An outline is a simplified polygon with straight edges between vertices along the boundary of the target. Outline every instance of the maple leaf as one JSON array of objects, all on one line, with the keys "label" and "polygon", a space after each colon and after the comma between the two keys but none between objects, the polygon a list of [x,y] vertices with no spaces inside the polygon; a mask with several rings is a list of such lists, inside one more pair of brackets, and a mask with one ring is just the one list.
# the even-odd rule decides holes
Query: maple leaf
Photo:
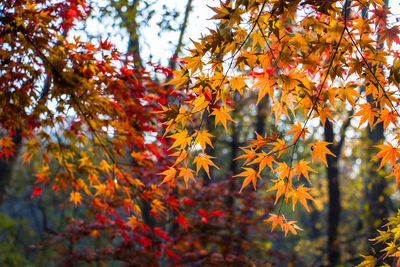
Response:
[{"label": "maple leaf", "polygon": [[400,40],[399,37],[400,31],[398,26],[394,26],[390,28],[385,25],[381,25],[380,29],[378,32],[380,36],[379,41],[379,43],[382,43],[386,41],[387,45],[388,45],[389,49],[391,49],[392,43],[395,42],[396,44],[400,44]]},{"label": "maple leaf", "polygon": [[373,256],[367,256],[361,255],[364,259],[364,261],[356,266],[357,267],[369,267],[376,266],[376,265],[378,261],[378,259],[377,259]]},{"label": "maple leaf", "polygon": [[257,153],[256,156],[256,157],[253,161],[249,163],[249,165],[259,163],[259,173],[267,166],[271,169],[273,168],[272,163],[276,161],[275,160],[272,156],[267,154],[263,151],[261,153]]},{"label": "maple leaf", "polygon": [[311,145],[312,153],[312,162],[314,161],[315,157],[317,157],[321,159],[325,164],[327,167],[328,165],[326,159],[326,154],[332,155],[332,156],[336,157],[326,146],[333,143],[325,142],[315,142],[317,143],[309,144],[310,147]]},{"label": "maple leaf", "polygon": [[248,150],[250,149],[241,148],[243,152],[245,152],[246,153],[234,159],[235,160],[242,159],[246,159],[246,161],[242,164],[245,165],[255,158],[256,156],[256,152],[252,149]]},{"label": "maple leaf", "polygon": [[259,78],[257,82],[251,87],[254,88],[259,88],[258,95],[257,103],[256,103],[258,106],[259,101],[268,93],[272,100],[274,100],[274,87],[275,81],[273,77],[271,77],[267,74],[266,74],[261,78]]},{"label": "maple leaf", "polygon": [[40,197],[40,196],[42,192],[42,188],[38,187],[36,187],[32,189],[32,194],[30,198],[32,199],[33,198],[36,196]]},{"label": "maple leaf", "polygon": [[394,167],[392,171],[387,177],[391,177],[395,176],[396,178],[396,190],[400,181],[400,163],[397,163]]},{"label": "maple leaf", "polygon": [[173,153],[170,155],[176,157],[175,163],[171,166],[173,167],[177,165],[178,164],[183,161],[187,164],[188,158],[190,157],[190,153],[185,150],[179,150],[174,153]]},{"label": "maple leaf", "polygon": [[391,123],[395,126],[397,126],[396,121],[396,115],[393,111],[389,111],[385,108],[381,113],[381,115],[378,121],[376,122],[378,123],[383,121],[384,125],[385,132],[390,123]]},{"label": "maple leaf", "polygon": [[253,139],[248,141],[251,143],[252,144],[244,148],[253,148],[256,150],[267,145],[268,144],[273,142],[277,140],[278,136],[279,135],[271,130],[271,135],[269,138],[266,133],[264,137],[260,136],[257,132],[255,132],[256,136],[256,140]]},{"label": "maple leaf", "polygon": [[307,161],[304,161],[303,159],[299,162],[294,164],[295,173],[299,179],[301,175],[305,175],[304,176],[311,185],[311,182],[309,178],[309,174],[307,173],[312,172],[316,173],[318,172],[314,170],[310,167],[307,165],[311,162]]},{"label": "maple leaf", "polygon": [[227,131],[227,125],[226,127],[227,120],[229,120],[233,122],[235,122],[228,113],[228,112],[232,110],[233,109],[226,108],[223,106],[218,109],[214,109],[210,116],[213,115],[215,116],[215,126],[220,122],[224,126],[226,133]]},{"label": "maple leaf", "polygon": [[289,91],[293,89],[294,89],[294,87],[300,83],[300,79],[304,77],[304,75],[303,73],[298,71],[295,69],[291,69],[287,75],[283,74],[281,75],[281,79],[283,84],[283,88],[285,91]]},{"label": "maple leaf", "polygon": [[271,222],[272,224],[271,232],[273,231],[275,227],[279,224],[283,230],[283,225],[286,220],[283,216],[279,216],[275,214],[269,213],[270,217],[268,219],[264,220],[265,224],[267,222]]},{"label": "maple leaf", "polygon": [[192,70],[192,73],[196,72],[196,70],[198,70],[202,71],[202,69],[204,64],[201,59],[201,56],[189,56],[181,59],[184,60],[188,62],[185,67]]},{"label": "maple leaf", "polygon": [[304,142],[305,140],[305,134],[309,132],[307,128],[303,128],[299,122],[296,123],[298,124],[291,124],[292,129],[285,134],[285,135],[294,133],[292,141],[293,144],[297,139],[301,137],[303,140]]},{"label": "maple leaf", "polygon": [[181,215],[178,215],[176,218],[177,223],[181,226],[185,228],[184,229],[187,231],[188,230],[188,226],[191,227],[191,224],[188,222],[186,217]]},{"label": "maple leaf", "polygon": [[240,193],[243,189],[245,187],[251,182],[253,183],[254,190],[256,190],[256,186],[257,178],[261,178],[260,174],[255,170],[250,168],[244,168],[242,169],[246,170],[241,173],[234,176],[232,177],[246,177],[239,192]]},{"label": "maple leaf", "polygon": [[206,146],[206,144],[208,144],[213,148],[214,148],[210,139],[210,137],[215,137],[211,134],[209,134],[207,130],[199,131],[195,130],[197,131],[191,136],[196,138],[195,139],[193,146],[196,146],[199,142],[202,149],[203,154],[204,152],[204,150]]},{"label": "maple leaf", "polygon": [[15,149],[15,144],[10,136],[6,136],[8,137],[0,138],[0,158],[6,159],[7,162],[9,158],[9,157],[14,155]]},{"label": "maple leaf", "polygon": [[291,221],[283,223],[282,228],[283,229],[285,233],[285,237],[286,237],[288,232],[289,230],[292,234],[297,235],[297,233],[296,229],[299,230],[303,231],[304,230],[295,224],[298,221]]},{"label": "maple leaf", "polygon": [[287,196],[288,198],[288,193],[292,188],[291,184],[288,183],[283,180],[275,180],[271,181],[274,182],[274,186],[267,190],[267,192],[270,191],[277,190],[276,197],[274,204],[276,204],[281,195],[284,194],[286,198]]},{"label": "maple leaf", "polygon": [[181,70],[177,70],[173,72],[175,78],[164,84],[165,85],[176,85],[175,90],[181,87],[184,87],[190,83],[190,81],[189,70],[186,68],[182,68]]},{"label": "maple leaf", "polygon": [[367,103],[363,104],[358,104],[358,105],[361,109],[351,117],[354,117],[361,116],[360,122],[358,128],[368,120],[370,127],[373,127],[375,118],[376,117],[378,116],[377,112],[377,108],[372,107],[370,103]]},{"label": "maple leaf", "polygon": [[400,149],[397,147],[393,147],[393,146],[390,142],[386,142],[387,145],[383,144],[384,145],[379,145],[375,146],[377,147],[381,150],[376,156],[371,159],[374,160],[381,158],[381,163],[378,169],[378,170],[381,169],[388,161],[393,167],[395,164],[397,159],[400,158]]},{"label": "maple leaf", "polygon": [[276,142],[270,144],[274,146],[268,154],[269,155],[276,153],[278,153],[278,159],[281,155],[281,154],[289,148],[289,146],[284,143],[286,142],[282,139],[277,139]]},{"label": "maple leaf", "polygon": [[164,179],[163,180],[160,184],[160,185],[167,182],[174,181],[175,177],[176,177],[177,171],[174,167],[170,167],[169,169],[159,174],[161,175],[165,175]]},{"label": "maple leaf", "polygon": [[75,191],[72,191],[70,194],[70,201],[74,203],[74,204],[76,208],[77,204],[81,204],[81,202],[82,198],[80,193]]},{"label": "maple leaf", "polygon": [[194,171],[189,168],[184,167],[180,167],[182,168],[179,168],[179,173],[178,177],[182,177],[183,178],[185,182],[186,188],[188,188],[188,183],[189,179],[194,180],[192,181],[196,182],[194,178],[193,173]]},{"label": "maple leaf", "polygon": [[[344,104],[344,101],[347,100],[351,105],[354,109],[355,101],[354,97],[359,98],[362,96],[355,90],[358,86],[357,84],[353,83],[349,83],[344,86],[339,88],[338,98],[339,96],[342,101],[343,101],[342,104]],[[333,105],[332,101],[331,104]]]},{"label": "maple leaf", "polygon": [[293,168],[290,168],[284,161],[283,163],[277,162],[277,163],[279,167],[273,170],[275,172],[279,172],[280,174],[278,179],[281,180],[285,179],[283,178],[288,178],[290,183],[291,183],[292,179],[292,175],[294,175],[293,170]]},{"label": "maple leaf", "polygon": [[275,120],[275,124],[276,126],[283,112],[288,118],[289,116],[289,115],[287,111],[286,105],[287,104],[279,101],[273,101],[271,109],[271,113],[274,112]]},{"label": "maple leaf", "polygon": [[305,187],[302,185],[296,189],[290,191],[290,192],[288,197],[292,197],[292,202],[293,206],[292,207],[294,211],[295,205],[297,202],[298,201],[305,207],[308,212],[310,212],[310,211],[307,204],[307,199],[309,199],[313,201],[315,201],[309,193],[306,193],[312,189]]},{"label": "maple leaf", "polygon": [[167,137],[172,138],[176,139],[175,140],[173,144],[171,145],[170,149],[174,148],[175,147],[179,147],[183,150],[188,145],[190,145],[192,138],[192,137],[188,135],[186,128],[185,130],[179,130],[177,131],[178,132]]},{"label": "maple leaf", "polygon": [[193,164],[196,164],[197,172],[196,170],[196,175],[197,175],[200,169],[203,168],[207,174],[210,179],[211,179],[209,172],[209,166],[212,166],[218,169],[219,169],[211,160],[212,158],[216,158],[205,154],[201,154],[203,155],[196,156],[193,162]]},{"label": "maple leaf", "polygon": [[232,77],[229,81],[231,85],[232,91],[238,91],[242,96],[243,94],[243,88],[247,85],[245,81],[247,79],[244,77],[240,76],[238,77]]}]

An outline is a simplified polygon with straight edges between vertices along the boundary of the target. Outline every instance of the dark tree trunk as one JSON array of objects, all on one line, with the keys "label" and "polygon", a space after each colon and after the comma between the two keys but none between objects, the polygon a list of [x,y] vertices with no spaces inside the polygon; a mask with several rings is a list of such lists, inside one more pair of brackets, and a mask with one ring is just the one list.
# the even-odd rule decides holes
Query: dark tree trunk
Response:
[{"label": "dark tree trunk", "polygon": [[[264,98],[260,100],[259,104],[257,106],[257,110],[255,126],[255,130],[259,135],[264,136],[264,135],[266,131],[266,121],[267,115],[268,97],[264,97]],[[257,136],[253,137],[256,138],[256,137]]]},{"label": "dark tree trunk", "polygon": [[[339,178],[339,171],[338,166],[339,154],[338,147],[333,144],[328,145],[328,147],[336,156],[327,155],[327,161],[328,165],[327,169],[328,189],[329,198],[328,205],[328,256],[329,266],[335,266],[340,260],[340,249],[338,235],[338,230],[340,219],[341,208],[340,201]],[[334,135],[333,126],[331,122],[327,120],[325,124],[324,135],[325,133],[325,141],[333,143],[334,141]]]}]

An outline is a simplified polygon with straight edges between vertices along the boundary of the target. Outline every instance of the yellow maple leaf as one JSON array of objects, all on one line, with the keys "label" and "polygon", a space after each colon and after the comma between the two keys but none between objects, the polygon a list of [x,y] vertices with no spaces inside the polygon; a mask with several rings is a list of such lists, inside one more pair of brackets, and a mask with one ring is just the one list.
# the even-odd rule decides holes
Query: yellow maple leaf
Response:
[{"label": "yellow maple leaf", "polygon": [[202,71],[203,66],[204,64],[201,59],[201,56],[199,55],[195,56],[191,56],[183,58],[182,58],[183,60],[188,62],[185,67],[192,70],[192,74],[196,72],[198,70]]},{"label": "yellow maple leaf", "polygon": [[243,89],[246,85],[246,81],[245,83],[246,78],[241,76],[237,76],[239,77],[232,77],[229,81],[231,85],[232,91],[238,91],[242,96],[243,94]]}]

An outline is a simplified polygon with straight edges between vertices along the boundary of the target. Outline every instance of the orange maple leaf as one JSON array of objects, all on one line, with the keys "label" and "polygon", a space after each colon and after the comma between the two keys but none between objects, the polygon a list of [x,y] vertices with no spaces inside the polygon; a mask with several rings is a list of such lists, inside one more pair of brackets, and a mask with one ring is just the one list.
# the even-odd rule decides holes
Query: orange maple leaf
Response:
[{"label": "orange maple leaf", "polygon": [[395,126],[397,126],[396,121],[396,116],[394,112],[392,111],[388,111],[385,107],[385,109],[381,111],[381,115],[377,123],[383,121],[384,125],[385,133],[386,131],[386,130],[389,125],[389,123],[391,123]]},{"label": "orange maple leaf", "polygon": [[248,141],[252,144],[244,148],[253,148],[256,150],[267,145],[268,144],[273,142],[276,141],[279,135],[271,130],[271,135],[269,138],[266,133],[264,137],[263,137],[256,132],[255,131],[256,136],[256,140],[252,139]]},{"label": "orange maple leaf", "polygon": [[194,137],[195,137],[194,145],[192,146],[196,146],[199,142],[202,149],[203,154],[206,146],[206,144],[208,144],[213,148],[214,148],[210,139],[210,137],[215,137],[211,134],[209,134],[207,130],[199,131],[195,130],[197,131],[191,136]]},{"label": "orange maple leaf", "polygon": [[278,153],[278,159],[281,155],[281,154],[289,148],[289,146],[284,143],[286,142],[282,139],[277,139],[276,142],[270,144],[274,146],[268,154],[269,155],[276,153]]},{"label": "orange maple leaf", "polygon": [[273,168],[272,163],[276,161],[274,159],[272,156],[267,154],[263,151],[261,153],[257,153],[256,156],[256,158],[251,162],[248,165],[259,163],[259,173],[267,166],[271,169]]},{"label": "orange maple leaf", "polygon": [[274,182],[274,186],[267,190],[268,193],[268,191],[277,190],[276,197],[274,204],[276,204],[281,195],[284,194],[286,198],[288,195],[289,190],[292,189],[292,188],[291,184],[288,183],[283,180],[274,180],[271,182]]},{"label": "orange maple leaf", "polygon": [[226,108],[223,106],[219,108],[221,109],[214,109],[210,116],[213,115],[215,116],[215,126],[220,122],[224,126],[226,133],[227,131],[227,125],[226,127],[227,120],[229,120],[233,122],[235,122],[228,113],[228,112],[232,110],[233,109]]},{"label": "orange maple leaf", "polygon": [[81,204],[82,197],[81,196],[79,192],[72,191],[70,194],[70,201],[74,203],[74,204],[76,208],[77,204]]},{"label": "orange maple leaf", "polygon": [[253,183],[254,189],[255,190],[256,190],[256,186],[257,178],[261,178],[260,174],[255,170],[250,168],[243,168],[245,171],[237,175],[233,176],[234,177],[246,177],[244,181],[240,190],[240,192],[242,191],[244,187],[245,187],[251,182]]},{"label": "orange maple leaf", "polygon": [[292,234],[297,235],[297,233],[296,229],[299,230],[303,231],[304,230],[295,224],[298,221],[291,221],[283,223],[282,228],[283,229],[285,233],[285,238],[289,230]]},{"label": "orange maple leaf", "polygon": [[257,155],[257,153],[252,149],[248,150],[250,149],[240,148],[246,153],[234,159],[235,160],[242,159],[246,159],[246,161],[242,164],[245,165],[255,158]]},{"label": "orange maple leaf", "polygon": [[274,89],[273,85],[275,84],[275,80],[267,74],[265,74],[264,77],[258,79],[258,81],[254,84],[252,88],[259,88],[258,95],[257,103],[256,103],[258,106],[259,101],[268,93],[270,97],[274,100]]},{"label": "orange maple leaf", "polygon": [[395,164],[397,159],[400,158],[400,151],[398,147],[393,147],[393,146],[390,142],[386,142],[387,145],[383,144],[384,145],[379,145],[375,146],[377,147],[381,150],[376,156],[371,159],[374,160],[381,158],[381,163],[378,169],[379,170],[380,169],[389,161],[393,167]]},{"label": "orange maple leaf", "polygon": [[174,181],[175,177],[176,177],[177,171],[174,167],[170,167],[169,169],[161,173],[160,174],[160,175],[164,175],[165,176],[163,180],[160,184],[160,185],[167,182]]},{"label": "orange maple leaf", "polygon": [[307,165],[311,162],[307,161],[304,161],[303,159],[299,162],[294,164],[295,174],[297,175],[298,179],[300,178],[301,174],[305,177],[310,184],[311,184],[311,182],[309,178],[309,174],[307,173],[312,172],[316,173],[318,172],[314,170],[310,167]]},{"label": "orange maple leaf", "polygon": [[400,163],[397,163],[394,167],[392,171],[387,177],[391,177],[395,176],[396,178],[396,190],[400,181]]},{"label": "orange maple leaf", "polygon": [[315,157],[317,157],[321,159],[325,164],[327,167],[328,165],[326,159],[326,154],[332,155],[332,156],[336,157],[326,146],[333,143],[325,142],[317,142],[313,144],[309,144],[310,147],[311,145],[312,151],[312,162],[314,161]]},{"label": "orange maple leaf", "polygon": [[183,177],[183,178],[185,182],[186,188],[188,188],[188,183],[189,179],[194,180],[192,181],[196,182],[194,178],[193,173],[194,171],[192,169],[184,167],[180,167],[182,168],[179,168],[179,173],[178,177]]},{"label": "orange maple leaf", "polygon": [[354,117],[361,116],[360,122],[358,128],[368,120],[368,122],[371,127],[374,125],[374,120],[376,116],[377,118],[378,113],[376,108],[372,107],[370,103],[364,103],[366,104],[361,104],[357,105],[362,109],[360,110],[351,117]]},{"label": "orange maple leaf", "polygon": [[296,189],[290,191],[289,196],[290,197],[292,197],[292,202],[293,206],[292,207],[294,211],[295,205],[297,202],[298,200],[306,209],[306,210],[310,212],[310,211],[307,204],[307,199],[314,201],[314,200],[310,194],[308,193],[306,193],[312,189],[305,187],[302,185]]},{"label": "orange maple leaf", "polygon": [[268,219],[264,220],[265,224],[267,222],[271,222],[272,224],[271,233],[274,229],[278,224],[283,228],[284,221],[286,221],[286,220],[283,216],[279,216],[275,214],[269,213],[270,217]]},{"label": "orange maple leaf", "polygon": [[302,126],[298,121],[297,124],[291,124],[292,129],[285,134],[285,135],[294,133],[292,141],[293,144],[298,139],[301,137],[305,142],[305,134],[310,132],[308,130],[307,128],[302,129],[304,128]]},{"label": "orange maple leaf", "polygon": [[291,183],[292,179],[293,174],[294,176],[293,169],[294,168],[290,168],[285,162],[282,163],[278,162],[276,163],[280,166],[273,170],[275,172],[279,172],[280,174],[278,179],[281,180],[285,179],[283,178],[288,178],[290,183]]},{"label": "orange maple leaf", "polygon": [[200,169],[203,168],[207,174],[210,179],[211,179],[209,172],[209,166],[212,166],[218,168],[216,169],[220,169],[211,161],[212,158],[216,158],[205,154],[201,154],[203,155],[196,156],[193,162],[193,164],[196,164],[197,172],[196,170],[196,175],[197,175]]},{"label": "orange maple leaf", "polygon": [[171,149],[175,147],[179,147],[183,150],[188,145],[190,145],[192,138],[192,137],[188,135],[186,128],[185,130],[178,130],[178,132],[167,137],[172,138],[176,139],[169,149]]}]

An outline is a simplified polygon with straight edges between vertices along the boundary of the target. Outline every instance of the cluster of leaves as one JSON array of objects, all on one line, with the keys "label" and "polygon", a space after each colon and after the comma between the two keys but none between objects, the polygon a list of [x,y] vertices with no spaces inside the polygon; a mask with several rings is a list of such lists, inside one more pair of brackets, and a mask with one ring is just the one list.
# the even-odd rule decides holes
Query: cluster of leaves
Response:
[{"label": "cluster of leaves", "polygon": [[[190,51],[191,55],[183,59],[188,63],[174,73],[176,77],[168,83],[179,89],[186,89],[190,99],[164,108],[163,114],[169,137],[174,141],[171,147],[174,151],[175,163],[164,173],[164,182],[174,183],[177,178],[182,178],[187,185],[189,180],[196,180],[190,164],[196,164],[197,173],[202,167],[208,174],[210,167],[216,167],[211,156],[206,154],[206,145],[212,146],[213,135],[207,130],[202,129],[205,116],[214,117],[216,126],[220,124],[227,130],[227,121],[234,121],[230,115],[236,95],[243,97],[250,93],[244,89],[259,90],[256,105],[264,98],[271,98],[271,110],[277,127],[285,130],[262,136],[257,134],[255,139],[249,140],[249,145],[242,148],[244,154],[238,159],[244,159],[243,172],[236,176],[244,178],[241,190],[251,183],[256,187],[258,179],[263,179],[264,168],[277,175],[268,181],[271,185],[268,190],[275,192],[275,204],[279,202],[277,213],[271,213],[265,221],[272,223],[272,229],[279,225],[283,231],[295,234],[299,228],[294,221],[287,220],[280,210],[284,203],[292,204],[293,210],[298,202],[308,210],[307,201],[312,201],[311,188],[303,184],[310,184],[309,174],[316,171],[309,166],[310,162],[294,157],[300,140],[308,143],[313,162],[318,159],[327,165],[326,155],[336,156],[328,148],[331,143],[309,139],[307,126],[320,124],[324,127],[327,120],[334,121],[334,113],[354,110],[354,117],[359,119],[359,128],[366,123],[372,128],[379,122],[383,122],[385,130],[393,132],[394,139],[378,147],[382,150],[372,160],[381,159],[381,168],[389,162],[393,169],[392,175],[399,181],[399,133],[395,128],[398,114],[399,57],[392,44],[399,43],[397,27],[386,22],[390,11],[381,0],[361,1],[303,1],[295,0],[275,1],[255,0],[251,1],[237,0],[213,8],[216,14],[212,17],[220,22],[217,28],[201,38]],[[292,140],[286,139],[285,135],[293,135]],[[305,179],[302,184],[294,180]],[[284,153],[289,160],[282,160]]]},{"label": "cluster of leaves", "polygon": [[[372,160],[380,160],[380,168],[390,164],[393,170],[388,177],[396,177],[396,186],[400,180],[400,133],[395,128],[398,115],[400,59],[392,43],[399,43],[398,28],[386,22],[390,11],[381,0],[356,1],[238,0],[213,8],[219,26],[194,44],[189,56],[180,61],[183,65],[167,84],[175,86],[172,90],[153,81],[149,73],[139,68],[132,56],[119,53],[108,40],[101,40],[96,44],[66,37],[75,23],[90,14],[91,8],[84,0],[70,0],[59,3],[42,0],[14,0],[0,3],[0,105],[0,158],[8,162],[21,153],[25,165],[38,158],[42,164],[35,175],[37,181],[30,198],[39,198],[46,188],[66,193],[75,207],[85,207],[85,219],[71,218],[66,229],[33,248],[82,240],[105,238],[112,245],[101,248],[80,247],[76,249],[60,247],[64,265],[110,259],[124,260],[131,265],[156,265],[162,260],[173,263],[213,264],[254,263],[243,251],[253,249],[257,255],[264,246],[244,236],[240,233],[255,234],[262,231],[253,224],[255,220],[272,224],[272,230],[279,226],[285,234],[296,234],[301,228],[282,214],[282,204],[292,205],[293,210],[299,202],[307,211],[313,198],[310,175],[317,172],[310,166],[311,162],[295,157],[300,141],[308,144],[312,162],[318,160],[328,166],[326,155],[335,156],[328,147],[332,144],[312,139],[310,124],[325,126],[327,120],[334,121],[334,114],[350,110],[359,121],[358,129],[366,123],[372,128],[380,121],[393,139],[377,147],[381,150]],[[210,117],[228,132],[228,123],[234,123],[231,113],[236,99],[246,97],[257,92],[256,106],[268,97],[277,130],[263,136],[258,133],[242,148],[243,171],[235,176],[244,179],[240,191],[232,195],[223,182],[194,190],[189,184],[202,169],[211,178],[211,168],[218,168],[210,151],[213,146],[213,131],[204,128],[203,122]],[[389,257],[398,257],[397,235],[399,216],[391,219],[375,241],[388,244],[384,251]],[[253,194],[239,194],[251,183],[256,190],[259,178],[275,196],[262,201]],[[239,211],[224,211],[228,197],[238,198]],[[170,70],[155,65],[154,71],[170,77]],[[181,194],[192,194],[191,199],[178,199]],[[170,144],[159,134],[163,131],[171,140]],[[284,258],[270,251],[268,257]],[[366,264],[377,260],[366,256]],[[184,181],[186,191],[180,186],[179,179]],[[275,205],[278,211],[270,213],[270,208]],[[262,208],[253,216],[254,207]],[[164,176],[160,187],[159,174]],[[164,119],[164,130],[159,126]],[[205,245],[216,249],[204,249]]]},{"label": "cluster of leaves", "polygon": [[[371,240],[377,243],[384,243],[384,248],[381,250],[385,252],[382,256],[384,258],[388,257],[392,257],[399,258],[399,253],[400,253],[398,240],[400,236],[400,210],[394,217],[388,218],[388,222],[382,227],[387,229],[383,231],[378,230],[379,235]],[[376,265],[380,259],[378,259],[374,256],[363,256],[366,260],[358,266],[376,266]],[[386,264],[385,266],[390,266]]]},{"label": "cluster of leaves", "polygon": [[[2,162],[16,163],[15,158],[20,155],[22,163],[34,169],[35,184],[30,195],[31,201],[42,198],[46,190],[61,197],[68,196],[69,203],[77,212],[69,218],[63,231],[51,229],[49,238],[29,247],[29,251],[52,247],[56,247],[58,256],[53,263],[69,266],[81,263],[116,261],[123,261],[131,266],[153,266],[166,263],[199,264],[249,264],[255,257],[277,262],[292,262],[295,257],[277,253],[268,244],[268,252],[264,253],[265,244],[254,224],[272,207],[271,198],[259,198],[254,194],[241,197],[235,193],[240,203],[240,210],[224,211],[227,197],[232,197],[225,182],[188,190],[178,186],[160,186],[159,173],[166,174],[165,182],[178,174],[187,182],[194,177],[191,168],[170,168],[169,147],[182,147],[181,140],[169,144],[160,134],[164,129],[160,126],[162,116],[173,116],[179,105],[174,105],[172,110],[161,109],[159,104],[166,106],[168,100],[192,98],[181,90],[172,91],[151,79],[151,75],[168,79],[171,75],[170,69],[150,64],[152,74],[138,67],[132,55],[120,53],[107,39],[91,43],[67,36],[77,22],[89,16],[92,8],[82,0],[70,0],[59,3],[42,0],[14,0],[1,4],[0,27],[0,102],[2,106],[0,113],[0,155]],[[196,158],[197,173],[202,167],[210,177],[209,165],[214,166],[210,156],[204,155]],[[200,133],[195,142],[204,149],[206,143],[212,146],[206,131]],[[255,216],[245,213],[250,203],[255,207],[263,207],[263,211]],[[255,239],[246,238],[245,231],[259,238]],[[191,198],[178,198],[190,194]],[[255,253],[251,258],[248,251]]]},{"label": "cluster of leaves", "polygon": [[[101,40],[96,44],[81,41],[77,38],[66,38],[69,30],[78,20],[86,17],[92,9],[82,0],[73,0],[56,3],[43,0],[24,1],[16,0],[0,3],[0,61],[0,100],[2,108],[0,112],[0,155],[3,160],[9,160],[20,153],[26,165],[34,158],[40,158],[41,165],[36,174],[36,186],[32,191],[31,199],[39,197],[46,188],[67,193],[74,206],[83,206],[87,208],[85,220],[71,219],[67,228],[36,248],[68,240],[77,241],[84,238],[95,238],[101,236],[117,242],[117,246],[94,250],[90,248],[77,251],[61,250],[66,255],[62,260],[68,265],[75,261],[91,261],[108,258],[127,259],[133,254],[142,255],[130,260],[136,264],[154,263],[161,254],[173,259],[175,254],[164,245],[169,239],[165,231],[151,222],[156,218],[164,218],[168,208],[164,197],[165,189],[158,187],[158,173],[167,166],[167,143],[158,135],[160,118],[157,114],[159,103],[166,103],[167,90],[151,79],[146,71],[137,68],[130,57],[117,51],[108,40]],[[158,67],[158,71],[168,74],[168,70]]]}]

